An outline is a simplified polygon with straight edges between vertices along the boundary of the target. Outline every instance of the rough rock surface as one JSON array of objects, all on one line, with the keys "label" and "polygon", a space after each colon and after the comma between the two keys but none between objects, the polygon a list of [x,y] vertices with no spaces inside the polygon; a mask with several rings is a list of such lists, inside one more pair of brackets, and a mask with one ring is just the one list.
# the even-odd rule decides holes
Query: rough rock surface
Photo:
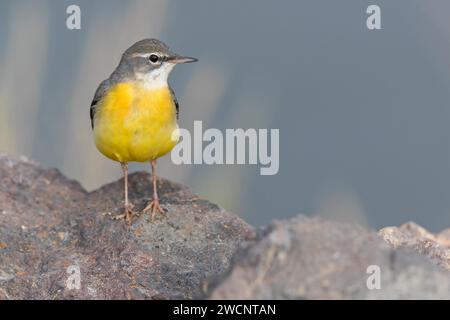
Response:
[{"label": "rough rock surface", "polygon": [[[298,217],[288,220],[274,222],[266,228],[256,230],[234,215],[196,196],[186,187],[164,180],[160,184],[161,201],[169,211],[166,218],[160,218],[151,223],[147,216],[139,216],[130,227],[122,221],[113,221],[110,216],[122,213],[123,180],[117,181],[88,194],[78,183],[66,179],[56,170],[47,170],[23,158],[18,159],[0,155],[0,299],[171,299],[175,298],[248,299],[383,299],[450,298],[449,254],[450,230],[434,235],[411,223],[402,226],[385,228],[377,234],[356,225],[336,223],[317,218]],[[142,209],[147,203],[151,190],[149,173],[137,173],[130,176],[130,196],[137,209]]]},{"label": "rough rock surface", "polygon": [[[211,299],[383,299],[450,298],[450,278],[449,273],[433,265],[425,258],[411,251],[390,249],[375,232],[369,232],[361,227],[354,225],[331,222],[320,219],[299,216],[290,220],[273,222],[254,242],[239,250],[227,275],[211,283]],[[379,282],[372,276],[380,274]],[[381,289],[376,289],[379,283]]]},{"label": "rough rock surface", "polygon": [[409,222],[399,227],[385,227],[379,231],[379,235],[391,246],[395,249],[402,248],[409,248],[429,258],[434,263],[450,271],[450,229],[447,229],[437,234],[432,234],[422,227],[412,222]]},{"label": "rough rock surface", "polygon": [[[0,155],[0,299],[160,299],[204,297],[204,289],[200,286],[205,279],[224,273],[239,243],[254,237],[254,229],[237,217],[206,201],[198,198],[183,186],[163,180],[160,184],[160,194],[163,205],[169,210],[167,217],[150,223],[147,216],[141,216],[129,227],[122,221],[114,221],[109,216],[121,213],[123,194],[123,180],[107,185],[89,194],[79,184],[68,180],[57,171],[44,169],[23,158],[17,159]],[[130,175],[130,195],[132,201],[139,210],[144,207],[151,193],[150,176],[144,172]],[[80,282],[76,282],[79,270]]]}]

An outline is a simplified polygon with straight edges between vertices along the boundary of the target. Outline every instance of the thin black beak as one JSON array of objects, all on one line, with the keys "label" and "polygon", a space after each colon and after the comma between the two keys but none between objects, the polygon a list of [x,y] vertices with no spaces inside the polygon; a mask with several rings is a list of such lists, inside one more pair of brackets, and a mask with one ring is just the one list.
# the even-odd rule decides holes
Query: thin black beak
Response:
[{"label": "thin black beak", "polygon": [[176,56],[172,56],[168,57],[167,61],[177,64],[184,63],[189,63],[198,61],[198,59],[191,57],[187,57],[175,55]]}]

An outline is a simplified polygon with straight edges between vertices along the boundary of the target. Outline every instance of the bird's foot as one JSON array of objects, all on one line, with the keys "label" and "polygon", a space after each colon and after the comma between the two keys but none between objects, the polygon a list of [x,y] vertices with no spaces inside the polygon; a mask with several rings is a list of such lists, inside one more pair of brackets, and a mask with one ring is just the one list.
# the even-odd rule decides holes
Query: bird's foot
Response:
[{"label": "bird's foot", "polygon": [[113,220],[120,220],[124,219],[127,224],[130,224],[132,219],[134,216],[138,216],[139,214],[138,212],[134,210],[134,204],[133,206],[130,202],[129,204],[125,205],[124,209],[124,213],[116,216],[112,217]]},{"label": "bird's foot", "polygon": [[150,212],[151,221],[154,221],[155,218],[157,213],[161,214],[164,217],[167,210],[160,206],[159,199],[157,198],[155,199],[153,199],[150,203],[143,211],[145,213]]}]

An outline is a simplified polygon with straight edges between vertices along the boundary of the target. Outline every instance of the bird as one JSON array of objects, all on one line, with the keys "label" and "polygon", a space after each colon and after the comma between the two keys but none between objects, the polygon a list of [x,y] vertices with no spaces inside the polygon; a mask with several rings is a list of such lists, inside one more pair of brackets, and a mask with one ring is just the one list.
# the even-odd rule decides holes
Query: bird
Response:
[{"label": "bird", "polygon": [[156,167],[157,159],[170,152],[179,141],[179,129],[178,125],[179,111],[179,104],[171,87],[168,82],[169,76],[175,65],[199,61],[195,58],[184,56],[175,53],[162,41],[155,39],[144,39],[135,43],[122,54],[119,64],[107,79],[102,81],[95,92],[90,108],[90,117],[94,141],[97,148],[103,155],[110,159],[120,163],[124,179],[124,212],[115,218],[125,220],[128,224],[137,213],[128,196],[128,162],[150,162],[152,171],[151,180],[153,191],[151,201],[141,212],[149,212],[152,222],[158,213],[164,216],[165,212],[158,198]]}]

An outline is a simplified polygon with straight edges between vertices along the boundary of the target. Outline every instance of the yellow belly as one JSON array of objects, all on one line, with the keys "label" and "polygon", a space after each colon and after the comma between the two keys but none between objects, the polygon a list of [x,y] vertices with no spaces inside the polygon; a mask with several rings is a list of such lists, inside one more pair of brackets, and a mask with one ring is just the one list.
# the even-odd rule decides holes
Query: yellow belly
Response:
[{"label": "yellow belly", "polygon": [[154,160],[168,153],[177,143],[179,138],[175,104],[169,88],[165,88],[148,90],[139,84],[133,83],[121,83],[111,88],[102,100],[98,103],[94,121],[94,137],[96,146],[103,155],[113,160],[121,162],[128,162],[132,161],[143,162]]}]

